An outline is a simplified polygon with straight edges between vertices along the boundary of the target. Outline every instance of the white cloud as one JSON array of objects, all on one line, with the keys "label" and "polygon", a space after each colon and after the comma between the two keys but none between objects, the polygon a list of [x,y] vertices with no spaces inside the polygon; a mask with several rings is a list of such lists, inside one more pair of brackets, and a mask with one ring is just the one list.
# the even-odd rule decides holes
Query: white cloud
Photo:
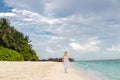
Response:
[{"label": "white cloud", "polygon": [[54,53],[54,52],[51,48],[47,47],[46,50],[48,53]]},{"label": "white cloud", "polygon": [[11,13],[8,12],[4,13],[0,13],[0,17],[13,17],[17,15],[15,13]]},{"label": "white cloud", "polygon": [[[5,0],[6,5],[13,8],[23,9],[38,13],[44,15],[46,15],[52,17],[63,17],[79,14],[83,16],[92,16],[90,15],[96,16],[105,17],[107,16],[112,17],[117,15],[118,17],[120,12],[119,6],[120,7],[119,5],[120,1],[118,0],[88,0],[90,1],[82,0],[35,0],[37,1],[30,0],[32,1],[28,0]],[[110,13],[112,14],[107,14]],[[114,15],[115,13],[116,15]],[[67,4],[64,4],[65,3]]]},{"label": "white cloud", "polygon": [[63,37],[58,36],[55,36],[51,37],[51,38],[48,43],[57,43],[65,38]]},{"label": "white cloud", "polygon": [[73,49],[76,50],[85,50],[87,49],[83,46],[77,43],[70,43],[70,47],[71,45]]},{"label": "white cloud", "polygon": [[113,44],[113,47],[105,49],[108,51],[113,52],[115,51],[116,53],[116,51],[119,52],[120,52],[120,47],[118,46],[114,46]]},{"label": "white cloud", "polygon": [[[82,0],[50,0],[49,2],[45,3],[45,11],[44,11],[47,15],[52,16],[62,17],[69,16],[77,14],[80,14],[84,16],[88,16],[92,15],[96,16],[95,15],[103,17],[102,16],[103,16],[106,17],[104,16],[108,16],[110,17],[112,13],[112,16],[114,12],[118,12],[120,13],[119,11],[118,11],[120,6],[119,5],[120,1],[118,0],[88,0],[90,1]],[[109,12],[109,13],[112,12],[111,14],[106,13]],[[117,14],[118,16],[118,13],[114,13]],[[65,3],[67,4],[64,4]]]},{"label": "white cloud", "polygon": [[100,48],[98,45],[100,44],[100,41],[94,40],[92,38],[92,42],[91,40],[86,43],[82,44],[75,42],[70,43],[70,45],[73,49],[74,50],[86,51],[91,52],[97,52],[101,49]]},{"label": "white cloud", "polygon": [[40,13],[42,14],[43,13],[46,0],[34,0],[36,1],[30,0],[32,1],[28,0],[18,0],[20,1],[16,0],[4,0],[4,2],[5,2],[7,6],[20,9],[24,9],[30,11]]},{"label": "white cloud", "polygon": [[[18,17],[18,19],[23,20],[23,21],[28,21],[28,22],[36,22],[38,24],[38,23],[40,24],[40,23],[45,23],[50,25],[53,25],[53,24],[59,24],[59,23],[63,23],[63,21],[65,21],[66,20],[66,18],[59,18],[58,20],[57,18],[49,18],[49,17],[42,16],[41,14],[38,14],[39,13],[32,12],[27,10],[25,10],[23,9],[21,10],[21,9],[17,9],[16,7],[15,9],[12,10],[12,13],[11,12],[9,14],[17,14],[16,17]],[[3,14],[6,14],[6,13],[3,13]],[[18,15],[19,14],[19,15]]]}]

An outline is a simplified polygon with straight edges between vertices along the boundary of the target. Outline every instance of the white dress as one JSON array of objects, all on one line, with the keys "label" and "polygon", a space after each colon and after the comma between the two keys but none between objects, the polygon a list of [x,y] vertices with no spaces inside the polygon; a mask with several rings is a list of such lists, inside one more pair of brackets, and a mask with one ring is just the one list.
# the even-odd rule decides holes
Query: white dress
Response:
[{"label": "white dress", "polygon": [[64,62],[63,60],[64,68],[65,70],[69,68],[70,66],[69,58],[66,56],[64,56],[63,58]]}]

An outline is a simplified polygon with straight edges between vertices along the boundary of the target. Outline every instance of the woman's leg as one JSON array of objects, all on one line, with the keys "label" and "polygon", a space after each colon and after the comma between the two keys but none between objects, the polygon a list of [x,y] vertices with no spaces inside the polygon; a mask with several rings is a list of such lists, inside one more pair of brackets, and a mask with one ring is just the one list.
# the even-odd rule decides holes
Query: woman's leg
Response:
[{"label": "woman's leg", "polygon": [[67,73],[67,69],[65,69],[65,73]]}]

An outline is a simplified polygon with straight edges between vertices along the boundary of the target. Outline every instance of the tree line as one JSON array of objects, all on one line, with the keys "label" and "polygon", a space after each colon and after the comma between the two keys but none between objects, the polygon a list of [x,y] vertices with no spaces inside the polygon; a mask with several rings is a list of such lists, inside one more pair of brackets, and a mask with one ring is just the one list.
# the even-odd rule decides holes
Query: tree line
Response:
[{"label": "tree line", "polygon": [[[62,62],[62,58],[50,58],[46,59],[42,59],[38,61],[53,61],[58,62]],[[69,58],[70,63],[71,62],[72,62],[76,61],[72,58]]]},{"label": "tree line", "polygon": [[[9,57],[10,57],[14,58],[13,60],[17,60],[18,57],[22,57],[19,59],[23,60],[28,61],[37,61],[38,59],[38,57],[36,53],[32,48],[32,45],[30,43],[31,41],[29,40],[29,36],[27,36],[15,29],[13,25],[12,27],[10,24],[10,21],[8,19],[4,18],[0,18],[0,47],[1,51],[0,49],[0,55],[3,57],[0,57],[0,60],[11,60],[13,59],[9,59]],[[18,54],[15,56],[12,55],[15,55],[16,52]],[[15,58],[16,57],[16,59]]]}]

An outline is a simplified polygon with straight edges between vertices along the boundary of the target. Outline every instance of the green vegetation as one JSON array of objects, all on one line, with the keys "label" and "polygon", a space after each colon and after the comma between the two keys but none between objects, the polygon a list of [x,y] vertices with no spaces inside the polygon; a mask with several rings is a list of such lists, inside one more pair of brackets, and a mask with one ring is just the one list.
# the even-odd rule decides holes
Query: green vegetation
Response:
[{"label": "green vegetation", "polygon": [[13,50],[2,47],[0,47],[0,61],[24,61],[24,59],[22,55],[21,55],[17,52]]},{"label": "green vegetation", "polygon": [[[38,59],[38,57],[34,50],[32,49],[32,45],[28,43],[32,42],[30,41],[28,36],[24,36],[24,34],[18,31],[12,26],[10,26],[10,23],[8,19],[2,18],[0,20],[0,46],[4,47],[5,48],[11,49],[15,51],[21,55],[22,55],[25,61],[37,61]],[[7,54],[5,51],[2,56],[4,56],[5,59],[7,57],[5,57]],[[0,59],[1,60],[4,60],[2,59],[1,58],[0,56]],[[15,52],[9,54],[11,54],[11,55]]]}]

